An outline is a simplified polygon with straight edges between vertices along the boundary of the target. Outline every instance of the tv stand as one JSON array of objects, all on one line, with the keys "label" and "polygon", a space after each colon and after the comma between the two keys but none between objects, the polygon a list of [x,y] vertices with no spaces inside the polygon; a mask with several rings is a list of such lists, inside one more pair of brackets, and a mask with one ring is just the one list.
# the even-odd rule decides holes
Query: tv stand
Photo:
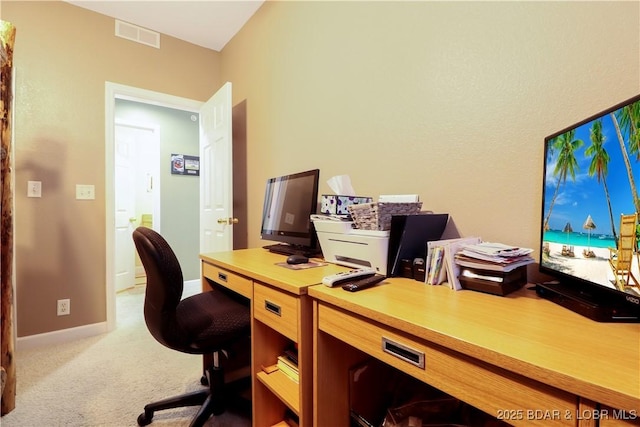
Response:
[{"label": "tv stand", "polygon": [[640,316],[638,311],[632,311],[609,304],[608,299],[604,292],[591,295],[564,284],[558,281],[551,281],[536,284],[536,293],[541,297],[595,321],[602,322],[620,322],[633,323],[640,322]]}]

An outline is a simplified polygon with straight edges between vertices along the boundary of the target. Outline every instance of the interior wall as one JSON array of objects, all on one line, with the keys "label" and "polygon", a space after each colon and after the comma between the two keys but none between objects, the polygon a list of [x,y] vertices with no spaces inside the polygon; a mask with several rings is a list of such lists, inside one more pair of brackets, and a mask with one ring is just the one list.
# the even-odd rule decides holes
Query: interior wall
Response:
[{"label": "interior wall", "polygon": [[640,92],[640,4],[636,2],[289,2],[267,1],[222,52],[222,78],[234,82],[234,101],[247,99],[249,247],[261,246],[259,234],[264,183],[268,177],[319,167],[321,171],[320,193],[331,192],[325,181],[334,175],[349,174],[358,195],[418,193],[426,209],[450,214],[462,235],[534,248],[539,247],[544,137]]},{"label": "interior wall", "polygon": [[[11,1],[2,3],[2,18],[13,23],[17,30],[15,49],[15,207],[17,335],[21,337],[106,321],[105,128],[105,82],[112,82],[201,101],[208,99],[220,86],[220,53],[165,36],[161,36],[161,48],[157,49],[116,37],[114,19],[59,1]],[[95,184],[95,201],[75,200],[75,184]],[[42,181],[42,198],[26,198],[27,181]],[[56,317],[56,300],[70,297],[71,315]]]},{"label": "interior wall", "polygon": [[138,120],[144,123],[152,123],[158,126],[160,139],[160,179],[159,183],[161,204],[160,211],[162,235],[171,246],[181,264],[184,280],[198,280],[200,276],[199,247],[194,242],[199,242],[199,177],[171,174],[171,154],[180,154],[199,157],[199,122],[197,113],[126,100],[118,99],[116,103],[115,116],[120,119],[129,120]]}]

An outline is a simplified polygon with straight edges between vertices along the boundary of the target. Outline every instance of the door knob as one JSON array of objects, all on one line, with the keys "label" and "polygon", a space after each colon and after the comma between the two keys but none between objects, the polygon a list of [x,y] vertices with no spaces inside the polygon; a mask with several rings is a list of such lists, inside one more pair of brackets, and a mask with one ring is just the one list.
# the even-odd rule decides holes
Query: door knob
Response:
[{"label": "door knob", "polygon": [[136,220],[136,218],[134,217],[130,217],[129,220],[129,222],[135,222]]},{"label": "door knob", "polygon": [[218,224],[224,224],[231,225],[236,224],[240,221],[236,218],[220,218],[217,220]]}]

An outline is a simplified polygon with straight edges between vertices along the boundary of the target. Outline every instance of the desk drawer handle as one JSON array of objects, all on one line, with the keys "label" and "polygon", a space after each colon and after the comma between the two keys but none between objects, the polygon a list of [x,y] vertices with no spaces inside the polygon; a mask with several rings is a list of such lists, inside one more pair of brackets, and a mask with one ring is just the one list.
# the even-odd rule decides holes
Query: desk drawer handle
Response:
[{"label": "desk drawer handle", "polygon": [[386,337],[382,337],[382,350],[385,352],[414,365],[422,369],[425,369],[425,357],[424,352],[419,351],[402,344],[396,342]]},{"label": "desk drawer handle", "polygon": [[266,310],[275,314],[278,316],[281,316],[281,307],[267,300],[265,300],[265,308]]},{"label": "desk drawer handle", "polygon": [[224,282],[227,282],[227,275],[221,272],[219,272],[218,275],[218,279],[219,279]]}]

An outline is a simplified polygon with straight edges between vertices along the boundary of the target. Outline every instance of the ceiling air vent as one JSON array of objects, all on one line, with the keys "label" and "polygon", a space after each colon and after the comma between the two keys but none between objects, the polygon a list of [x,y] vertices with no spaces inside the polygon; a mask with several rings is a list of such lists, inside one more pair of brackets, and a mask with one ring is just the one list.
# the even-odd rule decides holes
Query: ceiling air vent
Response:
[{"label": "ceiling air vent", "polygon": [[160,49],[160,33],[143,28],[129,23],[118,20],[115,20],[115,35],[122,38],[123,38]]}]

